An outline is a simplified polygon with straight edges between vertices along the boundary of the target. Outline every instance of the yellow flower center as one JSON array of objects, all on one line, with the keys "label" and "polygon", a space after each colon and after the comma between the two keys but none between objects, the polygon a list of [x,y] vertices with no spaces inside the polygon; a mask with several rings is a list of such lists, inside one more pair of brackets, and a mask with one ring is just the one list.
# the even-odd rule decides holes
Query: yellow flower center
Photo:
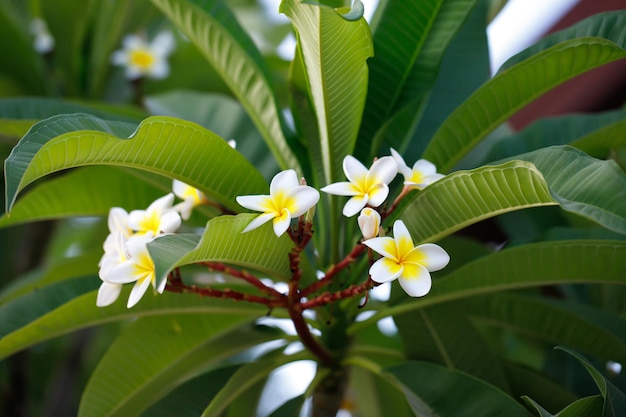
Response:
[{"label": "yellow flower center", "polygon": [[154,233],[155,235],[159,234],[160,230],[160,218],[159,213],[155,210],[147,212],[139,224],[140,230],[136,233],[144,234],[150,231]]},{"label": "yellow flower center", "polygon": [[294,198],[287,196],[284,191],[278,191],[277,193],[267,198],[264,205],[266,212],[276,213],[277,217],[281,217],[286,214],[285,210],[289,210],[290,214],[291,213],[295,212],[296,202]]},{"label": "yellow flower center", "polygon": [[407,180],[416,184],[422,184],[424,181],[424,177],[421,172],[417,171],[412,171],[412,173],[411,177]]},{"label": "yellow flower center", "polygon": [[141,253],[135,261],[134,267],[135,269],[133,274],[137,279],[138,281],[142,280],[149,279],[152,284],[156,283],[155,282],[155,267],[153,262],[146,250],[146,253]]},{"label": "yellow flower center", "polygon": [[130,52],[129,56],[130,64],[137,67],[141,68],[142,70],[146,70],[152,67],[154,63],[155,59],[153,55],[150,51],[143,49],[138,49]]}]

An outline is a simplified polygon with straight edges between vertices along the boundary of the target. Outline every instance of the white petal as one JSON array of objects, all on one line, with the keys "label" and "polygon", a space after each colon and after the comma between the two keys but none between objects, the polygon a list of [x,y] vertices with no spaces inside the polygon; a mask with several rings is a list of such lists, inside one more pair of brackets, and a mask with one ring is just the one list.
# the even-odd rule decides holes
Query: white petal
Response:
[{"label": "white petal", "polygon": [[421,173],[424,177],[429,176],[436,173],[436,166],[431,162],[427,160],[423,159],[418,159],[413,166],[413,171],[417,171]]},{"label": "white petal", "polygon": [[128,55],[126,51],[122,50],[118,50],[114,52],[113,52],[111,56],[111,63],[118,66],[123,66],[127,64],[128,62]]},{"label": "white petal", "polygon": [[400,154],[392,148],[390,148],[391,153],[397,165],[398,173],[402,174],[405,178],[410,178],[412,174],[412,170],[406,164],[404,160]]},{"label": "white petal", "polygon": [[125,75],[127,79],[131,80],[135,80],[142,77],[144,75],[142,69],[138,67],[131,65],[127,65]]},{"label": "white petal", "polygon": [[445,177],[445,175],[443,174],[436,173],[431,175],[430,175],[425,178],[424,179],[425,184],[423,185],[429,185]]},{"label": "white petal", "polygon": [[[275,233],[277,237],[279,237],[286,232],[290,225],[292,217],[290,214],[285,215],[287,216],[276,217],[273,221],[273,228]],[[288,209],[287,212],[288,213]]]},{"label": "white petal", "polygon": [[158,293],[161,294],[164,292],[167,282],[167,278],[163,278],[161,282],[160,282],[158,287],[157,290]]},{"label": "white petal", "polygon": [[189,185],[179,180],[174,179],[172,183],[172,189],[174,194],[178,197],[182,199],[186,198],[186,193],[189,186]]},{"label": "white petal", "polygon": [[114,267],[105,275],[101,275],[101,279],[105,280],[110,283],[121,284],[129,283],[137,281],[138,277],[135,275],[137,270],[135,262],[131,259],[123,262]]},{"label": "white petal", "polygon": [[355,182],[356,179],[366,176],[368,172],[367,168],[359,161],[354,157],[348,154],[343,161],[343,169],[346,176],[350,182]]},{"label": "white petal", "polygon": [[298,187],[300,184],[296,173],[293,169],[289,169],[280,172],[273,177],[270,184],[270,195],[273,196],[280,192],[287,192]]},{"label": "white petal", "polygon": [[372,280],[379,283],[383,283],[387,282],[392,281],[397,278],[401,275],[404,269],[402,265],[394,262],[387,258],[382,258],[377,261],[371,266],[369,271]]},{"label": "white petal", "polygon": [[151,49],[154,54],[159,56],[164,57],[168,56],[174,50],[175,46],[175,40],[172,32],[168,31],[162,31],[156,35],[151,44]]},{"label": "white petal", "polygon": [[264,213],[258,216],[254,219],[243,229],[242,233],[245,233],[252,230],[257,228],[266,223],[272,219],[276,217],[276,213],[272,212],[270,213]]},{"label": "white petal", "polygon": [[147,75],[151,78],[157,80],[165,78],[169,75],[170,71],[169,65],[165,59],[159,59],[158,57],[154,63],[147,72]]},{"label": "white petal", "polygon": [[184,220],[189,220],[192,211],[195,206],[195,202],[193,197],[187,197],[183,202],[176,204],[173,208],[176,212],[180,213],[180,217]]},{"label": "white petal", "polygon": [[143,255],[147,253],[147,243],[153,240],[153,234],[149,232],[143,235],[134,235],[129,238],[126,242],[126,249],[128,253],[130,258],[134,258],[136,259]]},{"label": "white petal", "polygon": [[141,280],[136,283],[131,291],[126,308],[130,308],[137,304],[141,298],[145,293],[150,284],[150,279],[146,278]]},{"label": "white petal", "polygon": [[293,212],[291,214],[292,217],[298,217],[303,214],[312,207],[316,205],[320,197],[319,192],[315,189],[309,186],[299,186],[288,194],[291,197],[296,201],[296,206],[293,208]]},{"label": "white petal", "polygon": [[169,193],[164,196],[159,198],[150,204],[146,211],[150,211],[155,210],[161,212],[168,209],[171,209],[174,201],[175,197],[173,193]]},{"label": "white petal", "polygon": [[117,284],[106,282],[102,282],[97,295],[96,306],[101,307],[107,306],[113,303],[118,298],[123,286],[121,284]]},{"label": "white petal", "polygon": [[333,183],[321,188],[321,191],[325,192],[329,194],[344,196],[354,196],[359,194],[353,187],[350,182],[336,182],[338,183]]},{"label": "white petal", "polygon": [[400,240],[404,239],[407,239],[412,242],[412,238],[406,226],[402,220],[397,220],[394,222],[393,229],[393,235],[396,242],[397,244]]},{"label": "white petal", "polygon": [[442,269],[448,264],[450,260],[450,256],[444,249],[437,245],[428,243],[426,244],[420,245],[416,248],[424,254],[425,258],[423,262],[424,267],[431,272],[437,271]]},{"label": "white petal", "polygon": [[159,233],[173,233],[178,230],[182,223],[181,216],[174,210],[170,210],[162,214],[160,221],[160,228]]},{"label": "white petal", "polygon": [[376,207],[380,206],[386,199],[389,193],[389,189],[387,184],[382,183],[378,186],[370,190],[368,197],[368,202],[371,206]]},{"label": "white petal", "polygon": [[431,278],[429,273],[425,268],[420,265],[417,265],[417,275],[412,276],[408,277],[403,274],[398,278],[400,284],[407,294],[413,297],[420,297],[426,295],[430,291],[432,283]]},{"label": "white petal", "polygon": [[385,257],[391,258],[395,258],[396,254],[388,250],[395,247],[395,240],[391,237],[386,236],[384,237],[378,237],[366,240],[363,244]]},{"label": "white petal", "polygon": [[368,195],[366,194],[362,196],[355,196],[349,199],[344,206],[343,210],[343,214],[347,217],[351,217],[359,213],[362,208],[367,204],[368,200]]},{"label": "white petal", "polygon": [[398,166],[394,158],[390,156],[386,156],[378,159],[374,162],[370,169],[368,173],[368,179],[376,179],[376,182],[379,183],[388,184],[394,179],[398,172]]},{"label": "white petal", "polygon": [[125,50],[142,49],[149,49],[147,44],[144,39],[137,35],[133,34],[130,34],[125,36],[122,42],[123,47]]},{"label": "white petal", "polygon": [[118,207],[114,207],[110,209],[107,221],[109,230],[111,232],[121,232],[128,237],[129,232],[130,232],[128,224],[128,212],[122,208]]},{"label": "white petal", "polygon": [[266,211],[270,201],[270,196],[264,195],[251,195],[247,196],[237,196],[236,201],[242,206],[250,210],[264,212]]}]

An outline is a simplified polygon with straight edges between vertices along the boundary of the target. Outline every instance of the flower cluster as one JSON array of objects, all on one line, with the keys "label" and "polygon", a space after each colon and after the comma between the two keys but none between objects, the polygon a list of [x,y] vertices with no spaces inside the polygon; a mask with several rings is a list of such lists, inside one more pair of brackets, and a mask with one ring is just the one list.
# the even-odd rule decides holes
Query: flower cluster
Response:
[{"label": "flower cluster", "polygon": [[[364,239],[363,244],[383,256],[371,266],[369,273],[372,281],[380,284],[398,279],[401,286],[410,296],[422,296],[429,292],[431,285],[430,272],[438,271],[447,265],[450,258],[443,248],[433,244],[414,245],[410,234],[404,223],[400,220],[395,221],[393,228],[394,237],[377,237],[381,229],[382,214],[375,209],[382,205],[389,195],[389,184],[399,172],[405,179],[404,184],[406,189],[416,188],[420,190],[440,179],[444,176],[437,173],[435,165],[423,159],[418,160],[410,169],[398,152],[391,148],[392,156],[386,156],[375,160],[369,169],[351,155],[346,156],[343,161],[343,170],[348,181],[334,183],[323,187],[321,191],[331,194],[350,197],[343,207],[343,214],[349,218],[360,212],[357,220]],[[292,218],[300,216],[316,205],[320,194],[311,187],[299,183],[293,170],[279,172],[270,182],[270,196],[241,196],[236,199],[244,207],[262,213],[245,228],[244,232],[254,229],[273,219],[275,234],[280,237],[288,228]]]},{"label": "flower cluster", "polygon": [[55,44],[55,40],[53,36],[49,33],[48,27],[46,23],[42,18],[36,18],[31,21],[29,26],[30,32],[34,35],[33,46],[36,52],[42,54],[47,54],[52,52],[54,48]]},{"label": "flower cluster", "polygon": [[[100,268],[99,273],[102,283],[99,289],[97,299],[96,306],[106,306],[111,304],[119,297],[123,284],[135,282],[127,303],[128,308],[134,306],[145,293],[151,284],[156,292],[161,293],[165,290],[165,280],[157,289],[154,263],[148,252],[147,245],[154,237],[168,233],[175,233],[181,225],[182,219],[188,219],[193,208],[205,202],[206,198],[202,192],[174,179],[172,192],[156,200],[145,210],[134,210],[129,213],[122,208],[114,207],[109,211],[108,222],[109,234],[104,243],[104,253],[99,264]],[[181,203],[173,206],[175,195],[182,199]]]}]

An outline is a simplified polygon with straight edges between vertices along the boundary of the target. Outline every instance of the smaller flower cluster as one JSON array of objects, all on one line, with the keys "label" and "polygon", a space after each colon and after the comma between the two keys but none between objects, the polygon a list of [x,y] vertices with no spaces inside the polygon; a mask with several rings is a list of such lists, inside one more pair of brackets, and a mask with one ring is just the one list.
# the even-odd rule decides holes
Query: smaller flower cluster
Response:
[{"label": "smaller flower cluster", "polygon": [[[99,263],[99,273],[102,283],[99,289],[96,304],[101,307],[112,304],[119,297],[123,284],[135,283],[127,303],[128,308],[134,306],[145,293],[150,284],[158,294],[164,292],[166,281],[163,281],[157,289],[155,269],[153,261],[148,253],[147,244],[157,236],[176,232],[181,225],[183,219],[188,219],[193,208],[206,202],[206,198],[201,191],[174,179],[172,192],[156,200],[145,210],[134,210],[129,213],[121,207],[114,207],[110,209],[108,220],[109,234],[104,243],[104,254]],[[174,205],[175,194],[184,201]]]},{"label": "smaller flower cluster", "polygon": [[115,51],[111,57],[111,62],[115,65],[124,67],[126,71],[126,77],[130,80],[136,80],[143,77],[155,79],[162,79],[168,76],[170,71],[169,65],[167,59],[174,50],[175,46],[175,42],[173,34],[168,31],[163,31],[156,35],[151,42],[147,42],[144,38],[134,34],[127,35],[123,40],[122,49]]},{"label": "smaller flower cluster", "polygon": [[[343,169],[348,181],[334,183],[323,187],[321,191],[331,194],[350,197],[343,207],[343,214],[349,218],[360,212],[357,221],[363,236],[363,244],[383,257],[372,264],[369,271],[371,279],[378,284],[397,279],[404,290],[411,296],[422,296],[429,292],[431,285],[430,273],[444,268],[449,262],[449,255],[440,246],[433,244],[414,245],[411,236],[405,224],[400,220],[395,221],[393,227],[394,237],[377,237],[381,230],[382,216],[376,208],[382,205],[389,195],[389,185],[399,172],[404,176],[404,188],[399,197],[412,188],[422,189],[442,178],[442,174],[437,173],[435,165],[423,159],[418,160],[412,167],[408,166],[398,152],[391,148],[391,155],[376,159],[369,169],[351,155],[346,156],[343,161]],[[237,201],[243,207],[263,213],[250,222],[243,232],[248,232],[273,219],[274,233],[280,237],[289,228],[291,219],[302,215],[315,206],[319,199],[319,193],[313,188],[305,185],[304,181],[299,182],[294,170],[286,170],[277,174],[271,181],[269,195],[238,196]]]}]

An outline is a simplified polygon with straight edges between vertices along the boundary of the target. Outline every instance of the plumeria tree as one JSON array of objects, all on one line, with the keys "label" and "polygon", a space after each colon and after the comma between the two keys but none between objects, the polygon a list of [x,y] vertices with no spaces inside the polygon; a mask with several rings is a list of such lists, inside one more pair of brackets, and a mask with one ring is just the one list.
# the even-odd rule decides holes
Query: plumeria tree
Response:
[{"label": "plumeria tree", "polygon": [[[626,279],[626,176],[623,170],[625,112],[547,119],[513,135],[505,121],[538,96],[577,75],[626,57],[626,12],[602,13],[547,37],[507,61],[493,77],[489,77],[486,43],[487,2],[476,0],[389,0],[380,4],[370,24],[364,20],[362,3],[280,1],[280,12],[288,17],[297,40],[293,60],[286,62],[262,52],[252,39],[264,32],[240,23],[246,16],[223,0],[153,0],[130,5],[84,2],[95,25],[75,29],[71,42],[59,42],[59,24],[42,4],[34,24],[19,31],[14,6],[6,6],[0,15],[32,50],[41,71],[56,77],[41,77],[41,95],[54,90],[82,100],[19,97],[0,100],[0,132],[13,145],[5,161],[5,214],[0,220],[7,242],[34,221],[55,219],[57,227],[40,267],[15,278],[0,295],[2,322],[0,356],[9,362],[24,349],[90,328],[99,328],[79,345],[97,357],[77,407],[79,416],[337,416],[532,416],[623,415],[626,408],[619,365],[626,361],[625,287]],[[280,367],[303,361],[316,365],[313,379],[294,374],[292,380],[306,379],[307,388],[293,397],[263,405],[292,382],[275,383],[272,376]],[[187,87],[199,56],[210,65],[196,92],[155,93],[168,86]],[[110,24],[130,15],[138,17],[134,26]],[[136,104],[115,107],[103,104],[114,99]],[[79,67],[93,70],[75,79]]]}]

